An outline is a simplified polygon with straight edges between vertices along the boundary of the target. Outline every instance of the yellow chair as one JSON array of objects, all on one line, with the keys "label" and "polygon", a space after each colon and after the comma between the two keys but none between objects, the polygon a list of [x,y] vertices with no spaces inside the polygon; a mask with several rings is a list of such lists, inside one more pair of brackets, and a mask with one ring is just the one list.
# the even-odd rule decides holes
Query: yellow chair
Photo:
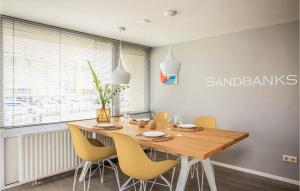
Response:
[{"label": "yellow chair", "polygon": [[[216,119],[214,117],[210,116],[198,116],[194,122],[195,125],[201,127],[213,129],[217,128],[216,127]],[[198,163],[197,163],[191,167],[191,177],[193,178],[194,173],[196,172],[197,179],[198,183],[198,190],[201,191],[203,190],[203,182],[204,172],[202,168],[202,172],[201,181],[202,182],[200,187],[200,183],[198,169]]]},{"label": "yellow chair", "polygon": [[[134,186],[138,183],[140,183],[140,190],[146,190],[146,183],[152,183],[150,191],[156,182],[157,178],[161,178],[165,184],[158,183],[159,185],[168,186],[172,191],[173,176],[174,178],[175,168],[178,163],[178,160],[169,160],[161,161],[157,162],[150,160],[138,143],[131,137],[127,135],[116,133],[113,134],[113,139],[116,147],[119,164],[120,168],[124,174],[130,177],[120,188],[120,191],[124,190],[132,186]],[[171,181],[168,180],[162,176],[162,174],[173,168],[173,171]],[[135,179],[140,181],[136,182],[134,181]],[[132,181],[134,182],[131,185],[130,182]],[[153,181],[149,180],[156,179]]]},{"label": "yellow chair", "polygon": [[167,112],[159,112],[155,114],[153,118],[154,121],[161,123],[167,123],[171,121],[171,114]]},{"label": "yellow chair", "polygon": [[[103,182],[104,171],[104,167],[112,168],[117,176],[118,172],[116,165],[108,159],[117,153],[114,147],[105,147],[101,142],[96,139],[88,138],[84,136],[84,135],[78,127],[72,125],[68,125],[71,135],[74,148],[76,154],[82,161],[75,171],[73,185],[73,191],[75,191],[76,181],[77,181],[78,169],[83,168],[84,177],[82,177],[84,182],[84,191],[86,190],[85,181],[85,177],[88,172],[89,174],[88,183],[87,187],[87,191],[89,190],[90,180],[92,175],[99,169],[101,180]],[[97,168],[92,171],[92,164],[98,164]],[[104,161],[109,162],[110,166],[105,166]],[[119,180],[117,179],[118,187],[119,185]]]},{"label": "yellow chair", "polygon": [[198,116],[194,122],[194,124],[200,127],[209,128],[216,128],[216,119],[214,117],[210,116],[199,116],[199,118]]},{"label": "yellow chair", "polygon": [[[171,114],[168,112],[158,112],[157,114],[156,112],[153,118],[153,119],[155,122],[164,123],[169,123],[171,120]],[[156,160],[156,150],[151,148],[149,150],[150,154],[150,158]],[[166,155],[168,160],[168,153]]]},{"label": "yellow chair", "polygon": [[[170,123],[171,121],[171,114],[168,112],[159,112],[155,114],[153,118],[154,121],[162,123]],[[156,151],[155,149],[151,149],[151,147],[149,151],[150,153],[150,158],[154,160],[156,160],[157,156]],[[166,153],[166,157],[168,160],[169,156],[169,153]]]}]

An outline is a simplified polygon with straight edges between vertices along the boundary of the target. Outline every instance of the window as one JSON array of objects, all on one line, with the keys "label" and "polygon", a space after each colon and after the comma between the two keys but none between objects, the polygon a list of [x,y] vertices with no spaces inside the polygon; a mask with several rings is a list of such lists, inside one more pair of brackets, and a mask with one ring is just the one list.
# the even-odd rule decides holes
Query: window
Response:
[{"label": "window", "polygon": [[95,118],[95,110],[97,106],[97,95],[88,66],[86,61],[89,60],[103,82],[109,82],[112,68],[112,43],[98,38],[67,31],[60,29],[30,23],[11,19],[2,19],[3,43],[3,113],[4,118],[3,123],[5,127],[48,123],[91,118]]},{"label": "window", "polygon": [[92,78],[90,70],[87,64],[87,60],[89,60],[103,83],[109,83],[112,69],[112,47],[110,43],[99,41],[70,33],[62,33],[61,44],[62,56],[61,60],[62,64],[62,73],[63,75],[61,79],[62,85],[62,99],[61,120],[65,121],[88,118],[94,118],[97,105],[97,92],[94,88],[94,84]]},{"label": "window", "polygon": [[[95,118],[96,112],[96,108],[100,107],[98,104],[98,94],[94,86],[92,78],[87,62],[89,60],[103,83],[109,83],[112,66],[117,64],[117,60],[113,57],[119,54],[118,41],[59,28],[10,17],[2,16],[1,21],[1,25],[2,31],[1,35],[3,55],[2,62],[0,66],[0,87],[2,94],[0,94],[0,102],[2,105],[0,108],[0,126],[9,127],[59,122]],[[149,75],[148,52],[147,48],[136,45],[124,43],[123,53],[125,62],[125,66],[131,74],[130,86],[126,91],[122,92],[119,99],[114,100],[114,114],[118,115],[120,110],[121,112],[130,111],[148,111],[149,105]]]},{"label": "window", "polygon": [[145,49],[134,47],[128,45],[123,47],[123,51],[124,65],[127,70],[131,75],[130,81],[129,88],[122,92],[120,98],[121,102],[120,107],[121,114],[122,113],[130,111],[137,112],[146,111],[148,110],[147,89],[149,88],[147,85],[147,72],[149,71],[147,68],[148,63],[147,62],[147,52]]}]

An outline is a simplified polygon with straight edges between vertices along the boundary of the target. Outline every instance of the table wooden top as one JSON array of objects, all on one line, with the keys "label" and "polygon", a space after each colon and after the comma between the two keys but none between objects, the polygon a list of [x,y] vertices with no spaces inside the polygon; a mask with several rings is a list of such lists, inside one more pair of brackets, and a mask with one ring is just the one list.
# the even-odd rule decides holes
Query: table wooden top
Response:
[{"label": "table wooden top", "polygon": [[[152,147],[170,153],[174,153],[195,158],[200,159],[205,159],[210,157],[222,151],[232,145],[244,139],[250,135],[245,132],[241,132],[228,130],[216,129],[205,129],[201,131],[195,132],[181,132],[172,130],[171,124],[165,124],[161,123],[157,125],[156,131],[161,131],[171,135],[175,135],[175,138],[171,140],[163,142],[153,142],[137,141],[142,145]],[[92,132],[106,136],[111,137],[113,132],[121,133],[129,135],[133,137],[136,135],[146,131],[150,131],[150,128],[140,128],[136,125],[132,124],[126,125],[123,124],[123,128],[118,130],[101,130],[93,127],[97,122],[94,120],[85,120],[83,121],[69,122],[68,125],[74,125],[78,127],[83,130],[87,131]],[[117,125],[121,125],[121,121],[119,117],[111,118],[111,122]]]}]

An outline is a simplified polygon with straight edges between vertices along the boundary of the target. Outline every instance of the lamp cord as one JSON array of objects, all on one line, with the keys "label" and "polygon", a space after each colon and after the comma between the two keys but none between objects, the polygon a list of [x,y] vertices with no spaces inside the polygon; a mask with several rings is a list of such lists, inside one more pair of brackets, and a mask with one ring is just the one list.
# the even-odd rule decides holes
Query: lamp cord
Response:
[{"label": "lamp cord", "polygon": [[172,29],[171,17],[169,17],[169,45],[171,48],[172,40],[172,30],[171,27]]},{"label": "lamp cord", "polygon": [[119,42],[119,57],[121,57],[122,45],[122,31],[120,28],[119,33],[120,38],[119,40],[120,44]]}]

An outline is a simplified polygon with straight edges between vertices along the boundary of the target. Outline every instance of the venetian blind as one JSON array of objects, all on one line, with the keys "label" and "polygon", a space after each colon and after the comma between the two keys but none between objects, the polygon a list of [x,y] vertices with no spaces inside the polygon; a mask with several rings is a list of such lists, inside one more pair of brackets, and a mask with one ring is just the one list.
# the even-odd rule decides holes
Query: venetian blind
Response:
[{"label": "venetian blind", "polygon": [[91,63],[102,81],[106,83],[110,81],[110,75],[112,68],[112,42],[95,37],[74,32],[66,31],[62,29],[6,18],[2,19],[3,37],[3,88],[3,125],[7,127],[48,123],[91,118],[95,118],[95,110],[97,106],[97,93],[95,89],[87,63],[88,59]]},{"label": "venetian blind", "polygon": [[148,107],[149,102],[148,97],[149,91],[148,93],[149,88],[148,84],[149,82],[149,78],[148,74],[149,70],[148,55],[148,51],[145,49],[128,45],[125,45],[122,49],[123,51],[124,65],[127,70],[131,75],[130,83],[129,84],[129,88],[124,91],[121,95],[121,99],[120,108],[121,113],[128,112],[134,112],[147,111],[149,106]]}]

